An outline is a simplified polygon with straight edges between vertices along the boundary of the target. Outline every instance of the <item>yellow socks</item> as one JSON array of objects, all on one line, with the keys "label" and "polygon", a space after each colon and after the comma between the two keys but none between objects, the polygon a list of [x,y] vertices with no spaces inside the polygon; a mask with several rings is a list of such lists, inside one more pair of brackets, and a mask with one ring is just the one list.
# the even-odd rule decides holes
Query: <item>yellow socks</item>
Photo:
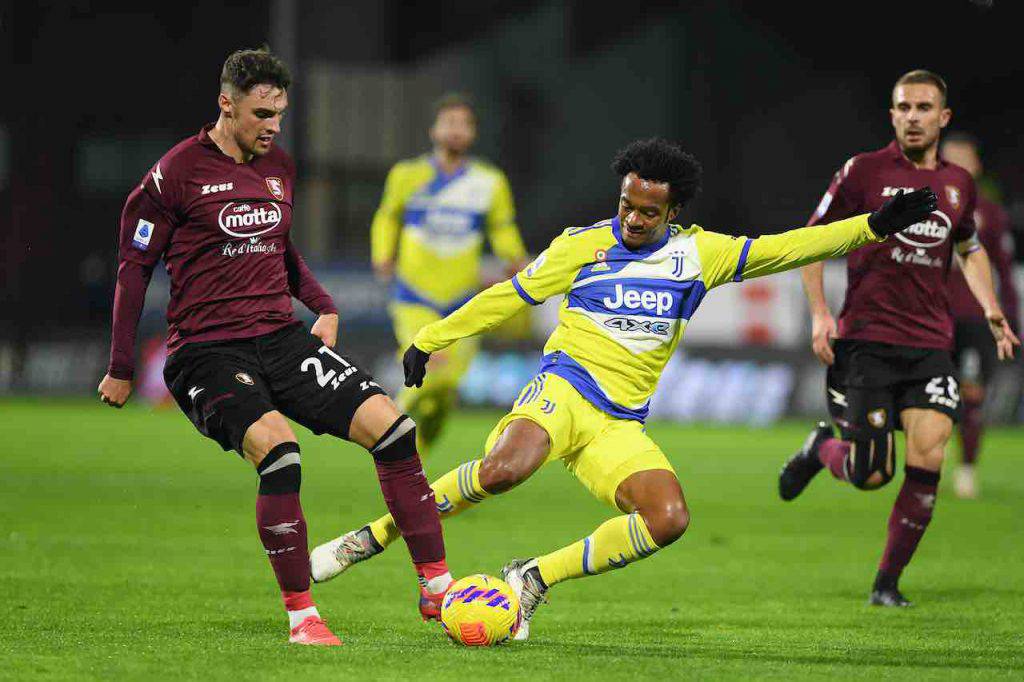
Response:
[{"label": "yellow socks", "polygon": [[635,512],[608,520],[600,526],[588,537],[538,558],[538,566],[542,579],[549,586],[567,579],[599,574],[614,569],[623,567],[632,562],[649,556],[659,549],[641,516]]},{"label": "yellow socks", "polygon": [[[439,513],[442,519],[455,515],[490,496],[480,485],[479,472],[481,460],[471,460],[444,475],[431,485]],[[370,523],[370,530],[374,538],[384,548],[401,536],[390,513]]]}]

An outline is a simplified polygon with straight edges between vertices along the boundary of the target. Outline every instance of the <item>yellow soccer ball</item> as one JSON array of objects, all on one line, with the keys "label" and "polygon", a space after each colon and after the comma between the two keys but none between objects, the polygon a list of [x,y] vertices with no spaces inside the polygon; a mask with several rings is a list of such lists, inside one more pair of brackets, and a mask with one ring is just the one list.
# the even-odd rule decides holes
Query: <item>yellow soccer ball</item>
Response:
[{"label": "yellow soccer ball", "polygon": [[446,632],[455,641],[466,646],[491,646],[507,641],[518,630],[521,620],[519,600],[507,583],[495,577],[477,573],[460,579],[452,584],[442,603],[441,622]]}]

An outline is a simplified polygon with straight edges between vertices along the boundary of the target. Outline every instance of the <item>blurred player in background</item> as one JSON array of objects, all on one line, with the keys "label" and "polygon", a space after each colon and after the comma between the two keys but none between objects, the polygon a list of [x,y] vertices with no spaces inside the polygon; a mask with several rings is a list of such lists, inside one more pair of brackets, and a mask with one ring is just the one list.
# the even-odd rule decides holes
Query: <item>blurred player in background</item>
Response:
[{"label": "blurred player in background", "polygon": [[837,173],[809,224],[818,225],[876,209],[895,194],[907,188],[929,186],[938,197],[938,209],[885,244],[873,245],[848,255],[848,289],[837,327],[824,299],[822,263],[809,265],[801,272],[813,319],[812,349],[827,367],[828,407],[842,434],[836,439],[830,426],[822,422],[780,473],[779,492],[784,501],[794,499],[824,466],[839,480],[868,491],[882,486],[893,478],[896,460],[894,429],[903,429],[906,437],[906,474],[889,520],[887,541],[869,600],[879,606],[909,606],[897,585],[931,519],[945,450],[961,400],[951,356],[953,325],[949,310],[948,271],[955,252],[972,292],[981,305],[1000,358],[1011,358],[1016,339],[995,297],[989,259],[975,232],[976,188],[969,173],[938,158],[939,135],[950,119],[945,82],[934,73],[917,69],[902,76],[893,87],[890,113],[896,139],[883,149],[854,156]]},{"label": "blurred player in background", "polygon": [[[983,432],[983,406],[987,384],[992,376],[996,360],[996,350],[984,311],[972,293],[959,265],[955,262],[950,278],[950,301],[954,322],[954,362],[958,370],[963,407],[959,427],[962,462],[955,472],[954,489],[959,497],[973,499],[978,493],[975,471]],[[1012,257],[1014,246],[1007,213],[1002,207],[979,192],[974,217],[979,239],[987,252],[998,276],[1000,302],[1011,326],[1019,336],[1019,299],[1014,280]],[[956,132],[944,136],[940,149],[941,157],[946,161],[964,168],[977,180],[983,171],[977,141],[968,134]]]},{"label": "blurred player in background", "polygon": [[[508,182],[500,169],[468,156],[476,137],[476,113],[469,99],[456,93],[443,96],[434,107],[434,120],[429,132],[434,152],[397,163],[388,175],[381,203],[371,227],[372,263],[379,280],[392,281],[393,299],[389,307],[399,348],[406,348],[421,328],[453,312],[479,291],[481,285],[480,258],[485,232],[494,253],[514,272],[524,264],[526,254],[515,220],[513,201]],[[406,389],[399,395],[399,404],[417,421],[420,451],[424,453],[439,436],[459,384],[479,345],[478,339],[467,339],[439,354],[438,368],[420,389]]]},{"label": "blurred player in background", "polygon": [[[132,391],[136,329],[153,269],[163,258],[170,278],[170,300],[167,311],[169,356],[163,373],[172,396],[197,429],[226,450],[234,449],[255,467],[259,480],[256,508],[257,530],[278,582],[290,623],[290,642],[333,646],[341,643],[320,617],[311,597],[306,523],[298,496],[301,482],[300,449],[286,415],[317,434],[327,433],[360,444],[371,452],[387,506],[397,517],[421,583],[421,612],[433,612],[449,583],[439,518],[415,448],[415,423],[400,413],[376,383],[350,359],[333,351],[338,329],[338,313],[330,297],[313,276],[290,239],[295,172],[293,160],[274,141],[287,106],[290,77],[285,66],[266,50],[242,50],[229,55],[222,69],[218,120],[178,144],[160,159],[128,197],[122,214],[110,366],[98,389],[104,403],[121,408]],[[293,315],[292,295],[320,316],[308,333]]]},{"label": "blurred player in background", "polygon": [[[515,638],[528,638],[530,619],[550,587],[564,580],[607,572],[648,556],[678,539],[688,527],[689,514],[678,478],[662,450],[645,432],[644,423],[659,377],[708,290],[720,285],[788,270],[813,261],[846,253],[925,218],[936,204],[930,189],[895,197],[871,216],[863,215],[822,228],[808,227],[755,239],[738,238],[671,223],[699,189],[701,169],[695,158],[663,139],[634,141],[618,154],[612,167],[622,179],[616,217],[585,227],[568,228],[522,272],[482,292],[451,315],[420,330],[404,355],[406,386],[422,383],[430,355],[466,337],[483,333],[526,308],[554,296],[563,297],[557,327],[546,344],[538,375],[522,390],[512,409],[495,427],[486,442],[484,459],[470,460],[432,484],[439,511],[447,518],[520,484],[544,463],[559,460],[596,497],[621,512],[583,539],[548,554],[506,565],[502,574],[520,597],[524,621]],[[316,548],[311,554],[314,580],[328,580],[353,564],[376,555],[397,538],[394,520],[389,515]]]}]

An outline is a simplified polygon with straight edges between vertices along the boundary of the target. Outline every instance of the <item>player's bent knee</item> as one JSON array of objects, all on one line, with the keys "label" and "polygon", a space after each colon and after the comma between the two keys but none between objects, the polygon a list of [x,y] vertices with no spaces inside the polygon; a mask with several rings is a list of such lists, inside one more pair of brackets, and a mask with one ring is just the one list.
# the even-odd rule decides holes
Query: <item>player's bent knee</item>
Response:
[{"label": "player's bent knee", "polygon": [[294,433],[286,420],[279,412],[273,411],[264,414],[246,430],[243,440],[243,453],[246,459],[252,462],[255,466],[259,466],[270,452],[280,444],[297,441]]},{"label": "player's bent knee", "polygon": [[686,531],[690,522],[690,513],[681,499],[672,502],[659,505],[651,509],[640,510],[641,515],[652,537],[659,547],[665,547],[679,539]]},{"label": "player's bent knee", "polygon": [[499,494],[511,489],[529,477],[532,471],[525,467],[512,456],[493,456],[489,455],[481,462],[479,474],[481,487],[490,494]]},{"label": "player's bent knee", "polygon": [[848,432],[851,447],[846,464],[847,478],[854,487],[864,490],[873,490],[883,486],[894,477],[896,452],[894,434],[890,429],[871,427],[861,427]]}]

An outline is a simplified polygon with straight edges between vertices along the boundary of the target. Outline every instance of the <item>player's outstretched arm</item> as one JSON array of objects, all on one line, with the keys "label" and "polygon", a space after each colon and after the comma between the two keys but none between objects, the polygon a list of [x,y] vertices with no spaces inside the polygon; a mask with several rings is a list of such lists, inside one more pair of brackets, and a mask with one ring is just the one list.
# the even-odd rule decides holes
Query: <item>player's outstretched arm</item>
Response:
[{"label": "player's outstretched arm", "polygon": [[483,333],[497,326],[522,310],[528,305],[515,288],[511,279],[491,286],[475,296],[457,310],[443,319],[423,327],[414,338],[413,343],[406,352],[403,361],[406,377],[405,386],[421,386],[426,370],[426,364],[430,354],[443,349],[460,339]]},{"label": "player's outstretched arm", "polygon": [[979,245],[974,249],[960,257],[963,273],[972,293],[983,309],[991,331],[996,342],[999,360],[1012,359],[1014,355],[1013,347],[1022,344],[1014,333],[997,300],[992,277],[992,268],[990,260],[985,249]]},{"label": "player's outstretched arm", "polygon": [[799,228],[778,234],[763,236],[750,241],[746,258],[739,263],[738,277],[743,279],[762,276],[784,271],[845,254],[868,243],[880,241],[924,219],[937,208],[937,198],[928,187],[908,193],[901,192],[891,198],[873,213],[854,217],[825,225]]}]

